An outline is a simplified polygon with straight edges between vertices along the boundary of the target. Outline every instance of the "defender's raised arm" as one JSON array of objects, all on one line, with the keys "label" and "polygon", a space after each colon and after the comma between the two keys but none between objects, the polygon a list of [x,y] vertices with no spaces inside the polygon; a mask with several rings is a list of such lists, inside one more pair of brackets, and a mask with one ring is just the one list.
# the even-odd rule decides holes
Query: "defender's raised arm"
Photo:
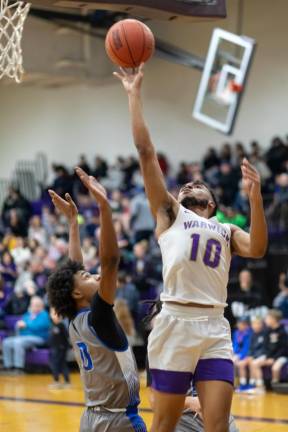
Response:
[{"label": "defender's raised arm", "polygon": [[117,290],[117,274],[120,254],[119,253],[118,244],[112,218],[112,213],[104,187],[93,177],[86,174],[82,169],[77,167],[76,172],[82,182],[87,188],[98,204],[100,212],[100,223],[101,229],[99,250],[100,248],[100,261],[101,271],[100,288],[99,293],[106,302],[110,304],[114,303],[116,288]]}]

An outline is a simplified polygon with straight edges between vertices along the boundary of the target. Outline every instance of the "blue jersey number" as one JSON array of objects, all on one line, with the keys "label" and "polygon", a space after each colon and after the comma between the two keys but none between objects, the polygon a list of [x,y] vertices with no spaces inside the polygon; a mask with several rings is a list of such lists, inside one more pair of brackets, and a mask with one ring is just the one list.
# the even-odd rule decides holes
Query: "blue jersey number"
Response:
[{"label": "blue jersey number", "polygon": [[81,359],[82,361],[82,367],[85,369],[83,370],[89,371],[93,370],[93,364],[92,359],[87,346],[84,342],[77,342],[77,346],[79,347]]}]

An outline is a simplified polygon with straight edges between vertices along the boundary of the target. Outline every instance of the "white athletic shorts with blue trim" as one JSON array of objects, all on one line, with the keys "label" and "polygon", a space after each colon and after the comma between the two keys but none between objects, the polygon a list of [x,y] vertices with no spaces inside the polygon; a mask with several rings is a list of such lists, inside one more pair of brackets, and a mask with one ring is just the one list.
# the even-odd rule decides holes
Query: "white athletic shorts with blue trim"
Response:
[{"label": "white athletic shorts with blue trim", "polygon": [[148,344],[148,353],[149,363],[152,379],[152,387],[158,391],[179,394],[186,394],[192,382],[212,380],[225,381],[233,385],[234,377],[234,368],[232,358],[233,351],[232,347],[230,325],[224,317],[224,308],[200,308],[182,305],[169,304],[169,302],[165,302],[161,312],[155,319],[154,327],[149,337]]}]

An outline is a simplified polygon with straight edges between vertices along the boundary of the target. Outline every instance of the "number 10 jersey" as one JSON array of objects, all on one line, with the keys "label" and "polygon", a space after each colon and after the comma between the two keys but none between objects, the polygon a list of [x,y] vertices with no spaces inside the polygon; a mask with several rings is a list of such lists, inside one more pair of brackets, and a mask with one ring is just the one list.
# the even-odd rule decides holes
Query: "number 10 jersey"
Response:
[{"label": "number 10 jersey", "polygon": [[231,260],[231,248],[230,244],[231,232],[229,225],[217,223],[216,218],[206,219],[180,205],[176,219],[171,227],[160,235],[159,242],[162,255],[164,288],[160,300],[167,302],[172,301],[182,303],[196,303],[218,307],[226,307],[228,277]]}]

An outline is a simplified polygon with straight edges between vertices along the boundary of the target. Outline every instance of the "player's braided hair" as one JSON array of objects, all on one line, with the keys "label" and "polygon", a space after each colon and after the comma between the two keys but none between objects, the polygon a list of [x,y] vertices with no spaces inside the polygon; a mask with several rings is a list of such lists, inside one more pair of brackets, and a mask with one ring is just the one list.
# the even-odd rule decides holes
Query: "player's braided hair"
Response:
[{"label": "player's braided hair", "polygon": [[72,292],[74,287],[74,277],[77,272],[84,269],[82,263],[77,262],[70,260],[68,260],[58,267],[55,272],[51,274],[49,278],[47,287],[48,297],[50,305],[54,308],[56,313],[60,316],[69,318],[70,320],[74,318],[77,312],[76,303],[72,296]]}]

